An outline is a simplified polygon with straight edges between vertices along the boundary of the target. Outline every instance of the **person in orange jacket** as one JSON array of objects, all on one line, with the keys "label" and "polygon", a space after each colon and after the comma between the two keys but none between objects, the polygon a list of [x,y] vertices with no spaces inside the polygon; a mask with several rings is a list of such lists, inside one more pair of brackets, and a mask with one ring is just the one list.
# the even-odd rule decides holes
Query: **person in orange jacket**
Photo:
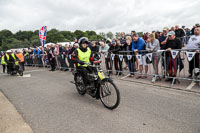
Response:
[{"label": "person in orange jacket", "polygon": [[19,65],[22,67],[23,71],[25,70],[24,65],[24,57],[22,53],[23,52],[21,52],[18,50],[16,55],[20,61],[19,60]]}]

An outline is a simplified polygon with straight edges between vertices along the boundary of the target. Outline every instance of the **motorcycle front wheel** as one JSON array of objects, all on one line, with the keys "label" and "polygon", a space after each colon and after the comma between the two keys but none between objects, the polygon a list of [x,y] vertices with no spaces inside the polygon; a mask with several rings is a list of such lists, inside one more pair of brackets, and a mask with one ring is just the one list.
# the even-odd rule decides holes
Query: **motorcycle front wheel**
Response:
[{"label": "motorcycle front wheel", "polygon": [[99,96],[101,101],[105,107],[112,110],[113,109],[117,108],[119,106],[120,102],[120,92],[119,90],[112,80],[108,78],[106,78],[102,80],[99,90]]},{"label": "motorcycle front wheel", "polygon": [[84,95],[85,95],[86,91],[84,83],[83,78],[79,73],[77,73],[74,75],[74,79],[76,87],[76,88],[79,94]]}]

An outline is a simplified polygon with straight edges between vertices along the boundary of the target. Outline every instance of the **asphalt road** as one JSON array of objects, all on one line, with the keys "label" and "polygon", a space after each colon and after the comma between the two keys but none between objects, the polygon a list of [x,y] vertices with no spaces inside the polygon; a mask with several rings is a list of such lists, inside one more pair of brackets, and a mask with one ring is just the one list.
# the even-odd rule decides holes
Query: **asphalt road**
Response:
[{"label": "asphalt road", "polygon": [[50,72],[46,69],[40,68],[28,68],[23,77],[5,75],[0,72],[0,91],[2,91],[14,105],[25,120],[31,127],[35,133],[112,133],[200,133],[200,95],[198,94],[175,90],[161,88],[117,80],[114,81],[120,89],[121,95],[121,102],[119,107],[115,110],[111,111],[105,108],[104,107],[99,100],[96,100],[87,95],[85,96],[80,96],[76,91],[74,84],[69,83],[74,79],[70,72]]}]

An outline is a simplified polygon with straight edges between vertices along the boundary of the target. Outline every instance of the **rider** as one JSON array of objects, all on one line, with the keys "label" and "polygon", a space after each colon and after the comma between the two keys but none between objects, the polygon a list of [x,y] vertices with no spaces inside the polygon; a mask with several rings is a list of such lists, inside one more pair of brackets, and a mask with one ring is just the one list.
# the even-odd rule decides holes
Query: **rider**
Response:
[{"label": "rider", "polygon": [[89,43],[87,38],[83,37],[79,39],[79,48],[77,48],[74,52],[72,59],[75,62],[73,63],[77,63],[77,69],[81,74],[81,75],[83,78],[84,83],[87,89],[91,89],[93,87],[90,84],[90,83],[87,77],[87,73],[89,72],[88,64],[93,61],[92,53],[90,48],[88,47],[88,43]]},{"label": "rider", "polygon": [[7,52],[5,60],[7,64],[7,71],[8,75],[12,70],[13,64],[14,62],[17,66],[17,62],[18,58],[15,54],[10,51],[12,50],[7,50]]}]

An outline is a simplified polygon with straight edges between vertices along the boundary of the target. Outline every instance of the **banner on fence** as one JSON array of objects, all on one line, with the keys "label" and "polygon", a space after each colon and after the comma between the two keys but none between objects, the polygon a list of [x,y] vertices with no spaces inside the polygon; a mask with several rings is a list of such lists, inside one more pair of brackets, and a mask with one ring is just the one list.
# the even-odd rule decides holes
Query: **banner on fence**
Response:
[{"label": "banner on fence", "polygon": [[186,54],[189,62],[190,61],[191,61],[196,53],[197,52],[186,52]]},{"label": "banner on fence", "polygon": [[132,56],[133,55],[127,55],[128,60],[131,60]]},{"label": "banner on fence", "polygon": [[152,53],[149,53],[145,55],[148,57],[151,62],[152,60]]},{"label": "banner on fence", "polygon": [[114,61],[115,54],[111,54],[112,61],[113,59]]},{"label": "banner on fence", "polygon": [[124,60],[123,59],[123,55],[119,55],[120,61]]},{"label": "banner on fence", "polygon": [[108,56],[108,52],[105,52],[104,55],[106,59]]},{"label": "banner on fence", "polygon": [[142,55],[136,55],[136,57],[138,60],[139,62],[141,59]]},{"label": "banner on fence", "polygon": [[171,54],[173,59],[175,59],[179,52],[180,51],[172,50],[171,49]]}]

